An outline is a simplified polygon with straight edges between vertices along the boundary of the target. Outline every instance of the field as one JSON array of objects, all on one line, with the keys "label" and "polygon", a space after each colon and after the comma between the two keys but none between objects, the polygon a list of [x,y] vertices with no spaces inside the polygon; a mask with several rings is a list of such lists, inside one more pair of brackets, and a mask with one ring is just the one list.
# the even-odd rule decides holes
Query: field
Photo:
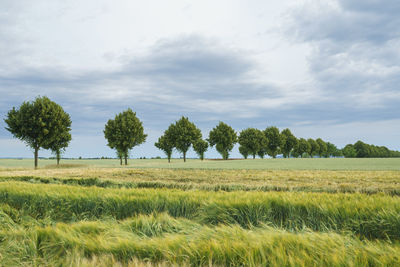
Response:
[{"label": "field", "polygon": [[190,160],[184,164],[178,159],[169,164],[162,160],[131,160],[129,167],[120,167],[116,160],[64,160],[60,169],[50,160],[40,160],[40,169],[32,171],[32,160],[0,160],[0,266],[168,266],[172,265],[181,266],[400,266],[400,159],[268,159],[259,160],[204,161]]},{"label": "field", "polygon": [[[210,160],[200,161],[196,159],[188,159],[185,164],[182,159],[172,159],[171,164],[165,159],[134,159],[129,160],[129,167],[140,168],[187,169],[227,169],[240,170],[244,169],[265,170],[357,170],[393,170],[400,171],[400,158],[345,158],[332,158],[328,159],[322,158],[316,158],[312,159],[308,158],[299,158],[295,159],[266,159],[232,160],[223,161],[221,160]],[[78,165],[84,167],[103,167],[105,168],[120,167],[119,160],[111,159],[100,160],[77,159],[73,160],[62,160],[61,163],[69,165]],[[3,168],[31,168],[33,165],[33,159],[0,159],[0,170]],[[55,160],[41,159],[38,166],[52,168],[56,162]]]}]

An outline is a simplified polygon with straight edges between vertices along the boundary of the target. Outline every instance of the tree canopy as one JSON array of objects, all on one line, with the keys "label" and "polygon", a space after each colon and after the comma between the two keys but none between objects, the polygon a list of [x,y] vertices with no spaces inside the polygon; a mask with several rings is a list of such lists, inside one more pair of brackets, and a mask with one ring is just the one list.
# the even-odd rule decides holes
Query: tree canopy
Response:
[{"label": "tree canopy", "polygon": [[212,146],[216,145],[216,150],[220,153],[224,160],[226,160],[229,158],[229,154],[238,140],[236,132],[228,125],[222,122],[218,122],[220,123],[214,128],[210,131],[208,141],[211,147]]},{"label": "tree canopy", "polygon": [[239,142],[240,146],[246,148],[247,153],[252,155],[254,159],[257,154],[262,148],[265,145],[264,142],[266,138],[263,133],[259,130],[254,128],[248,128],[241,131],[238,140],[238,144]]},{"label": "tree canopy", "polygon": [[176,124],[171,124],[168,129],[170,138],[173,142],[176,149],[183,154],[184,163],[186,161],[186,154],[190,147],[198,140],[202,138],[202,135],[200,129],[198,129],[194,123],[190,122],[187,117],[182,116],[179,120],[174,123]]},{"label": "tree canopy", "polygon": [[34,165],[36,169],[38,165],[38,152],[41,148],[46,149],[58,150],[65,149],[68,145],[71,138],[70,132],[71,128],[71,120],[69,114],[65,112],[61,106],[44,96],[45,97],[37,97],[33,102],[23,102],[19,108],[14,107],[9,111],[5,120],[7,125],[6,129],[13,134],[13,136],[21,140],[34,150]]},{"label": "tree canopy", "polygon": [[118,154],[122,154],[125,159],[125,165],[127,165],[127,159],[129,155],[129,151],[134,147],[139,145],[145,142],[147,136],[144,132],[143,126],[141,121],[136,117],[136,113],[129,108],[127,110],[120,113],[116,115],[114,119],[110,119],[105,126],[104,135],[108,142],[108,146],[113,149],[116,149]]},{"label": "tree canopy", "polygon": [[277,155],[279,151],[279,149],[282,144],[282,139],[278,128],[273,126],[269,127],[264,130],[264,133],[268,141],[267,150],[268,155],[274,158],[276,158]]},{"label": "tree canopy", "polygon": [[300,138],[294,149],[294,156],[296,157],[301,156],[299,157],[303,157],[305,153],[309,154],[311,150],[311,146],[309,142],[305,139],[304,138]]},{"label": "tree canopy", "polygon": [[201,160],[204,160],[204,153],[207,151],[208,147],[208,142],[204,140],[200,139],[198,139],[193,143],[193,147],[196,153],[197,153]]},{"label": "tree canopy", "polygon": [[168,130],[168,128],[160,138],[159,136],[158,142],[155,143],[155,145],[158,149],[162,150],[167,156],[169,164],[170,162],[174,146],[174,143]]},{"label": "tree canopy", "polygon": [[281,147],[281,151],[284,157],[287,158],[289,157],[293,149],[296,145],[298,141],[296,137],[292,134],[290,130],[286,128],[287,129],[282,130],[281,135],[281,140],[282,144]]},{"label": "tree canopy", "polygon": [[310,138],[307,140],[310,145],[310,149],[308,153],[310,157],[312,157],[316,155],[317,153],[318,155],[319,149],[320,149],[318,144],[314,139]]}]

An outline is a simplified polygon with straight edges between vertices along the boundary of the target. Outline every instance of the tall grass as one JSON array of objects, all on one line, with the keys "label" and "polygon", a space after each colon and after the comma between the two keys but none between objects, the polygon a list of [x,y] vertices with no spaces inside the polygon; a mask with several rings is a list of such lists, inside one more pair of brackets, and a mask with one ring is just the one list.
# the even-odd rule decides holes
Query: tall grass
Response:
[{"label": "tall grass", "polygon": [[392,195],[400,195],[400,172],[396,171],[280,171],[250,170],[193,170],[137,169],[93,168],[71,168],[67,169],[43,169],[35,171],[33,176],[32,171],[16,171],[0,172],[0,181],[9,180],[20,180],[31,182],[76,184],[89,186],[94,185],[102,187],[155,188],[174,188],[184,190],[190,190],[194,189],[214,191],[236,191],[240,190],[247,191],[284,191],[325,192],[335,193],[339,192],[360,193],[372,194],[382,192]]},{"label": "tall grass", "polygon": [[29,184],[18,182],[5,182],[0,184],[0,201],[20,210],[36,218],[43,218],[47,217],[64,222],[100,218],[108,216],[119,220],[139,214],[150,214],[154,212],[166,212],[174,217],[183,217],[211,225],[222,224],[237,224],[246,228],[264,223],[290,230],[297,230],[306,227],[316,231],[349,231],[364,238],[373,239],[385,239],[400,240],[400,198],[379,194],[369,196],[361,194],[294,193],[290,192],[218,192],[196,191],[187,192],[177,190],[143,189],[108,189],[93,187],[84,188],[76,186],[45,184]]},{"label": "tall grass", "polygon": [[71,266],[84,265],[113,266],[118,264],[129,265],[150,263],[154,265],[159,264],[166,266],[174,265],[207,266],[398,266],[400,262],[400,245],[377,241],[361,241],[355,237],[329,233],[317,233],[306,230],[295,233],[274,229],[265,225],[249,229],[244,229],[236,225],[224,225],[216,226],[204,225],[185,219],[175,219],[166,214],[153,214],[148,216],[141,215],[118,222],[111,219],[100,221],[87,221],[68,224],[60,223],[43,227],[12,229],[0,228],[0,253],[1,251],[0,264],[9,266],[26,265],[54,266],[58,265]]}]

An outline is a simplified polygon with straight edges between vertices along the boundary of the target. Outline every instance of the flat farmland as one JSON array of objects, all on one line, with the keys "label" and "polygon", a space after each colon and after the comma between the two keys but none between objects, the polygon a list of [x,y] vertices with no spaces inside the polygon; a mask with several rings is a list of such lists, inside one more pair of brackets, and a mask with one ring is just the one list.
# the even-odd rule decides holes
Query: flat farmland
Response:
[{"label": "flat farmland", "polygon": [[64,160],[59,168],[50,160],[40,160],[40,170],[32,170],[31,160],[0,160],[0,266],[246,266],[400,266],[400,173],[397,159],[267,159],[260,160],[203,161],[189,160],[186,164],[175,159],[170,165],[163,160],[131,160],[128,166],[119,167],[116,160]]},{"label": "flat farmland", "polygon": [[[279,158],[275,159],[237,159],[222,161],[224,160],[207,160],[201,161],[197,159],[188,159],[186,163],[181,159],[172,159],[170,164],[166,159],[130,159],[127,168],[151,168],[174,169],[227,169],[240,170],[244,169],[267,170],[364,170],[393,170],[400,171],[400,158],[306,158],[296,158],[286,159]],[[64,166],[73,165],[70,167],[103,167],[107,168],[120,167],[119,160],[113,159],[70,159],[61,161]],[[0,170],[6,168],[27,168],[31,169],[34,163],[32,159],[0,159]],[[39,159],[39,168],[54,168],[56,161],[47,159]]]}]

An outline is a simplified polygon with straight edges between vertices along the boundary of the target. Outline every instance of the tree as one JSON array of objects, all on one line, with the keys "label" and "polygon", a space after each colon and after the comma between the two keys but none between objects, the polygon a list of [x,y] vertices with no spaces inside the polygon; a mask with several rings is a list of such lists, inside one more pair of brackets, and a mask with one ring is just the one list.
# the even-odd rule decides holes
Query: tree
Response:
[{"label": "tree", "polygon": [[268,141],[267,150],[268,155],[269,155],[274,158],[276,158],[277,155],[280,147],[282,145],[282,141],[280,133],[278,128],[273,126],[269,127],[264,130],[265,137],[266,137]]},{"label": "tree", "polygon": [[290,157],[290,154],[293,149],[296,145],[298,141],[296,137],[293,135],[289,129],[284,129],[283,131],[282,129],[281,136],[282,143],[281,150],[282,152],[284,157],[286,158]]},{"label": "tree", "polygon": [[55,141],[50,145],[50,149],[51,149],[53,154],[56,156],[57,164],[58,166],[61,158],[61,156],[65,151],[66,147],[68,147],[69,143],[71,140],[71,134],[69,133],[70,128],[68,127],[69,129],[64,129],[63,133],[58,136],[57,137]]},{"label": "tree", "polygon": [[323,157],[326,153],[328,149],[327,144],[328,143],[325,143],[321,138],[317,138],[319,139],[316,139],[316,141],[319,147],[319,149],[317,153],[319,157]]},{"label": "tree", "polygon": [[347,158],[353,158],[357,157],[357,152],[353,145],[351,144],[349,144],[345,146],[342,150],[343,155]]},{"label": "tree", "polygon": [[370,157],[371,151],[371,149],[369,145],[361,141],[357,141],[353,146],[357,153],[356,157],[359,158],[365,158]]},{"label": "tree", "polygon": [[120,163],[121,166],[123,163],[124,152],[120,150],[116,149],[116,152],[118,159],[119,157]]},{"label": "tree", "polygon": [[318,153],[319,149],[320,149],[318,143],[313,139],[310,138],[307,140],[310,145],[310,147],[309,154],[312,159],[314,155]]},{"label": "tree", "polygon": [[261,149],[264,144],[264,139],[266,138],[263,133],[259,130],[254,128],[248,128],[246,129],[241,131],[238,140],[238,144],[239,142],[240,146],[245,147],[248,153],[252,155],[254,159],[257,154]]},{"label": "tree", "polygon": [[180,120],[176,121],[175,124],[171,124],[168,130],[170,133],[171,139],[174,143],[174,147],[180,152],[183,153],[184,162],[186,162],[186,154],[192,144],[203,137],[202,136],[200,129],[197,128],[194,123],[190,122],[187,117],[182,116]]},{"label": "tree", "polygon": [[341,150],[340,150],[336,147],[337,146],[329,142],[327,142],[326,145],[327,145],[327,149],[324,156],[327,157],[335,157],[342,156],[342,154]]},{"label": "tree", "polygon": [[249,152],[246,147],[242,146],[239,146],[239,151],[242,155],[244,158],[245,159],[247,159],[249,154]]},{"label": "tree", "polygon": [[127,110],[120,113],[115,116],[114,120],[109,119],[105,126],[104,135],[108,142],[108,146],[113,149],[117,149],[117,154],[123,154],[125,161],[125,165],[128,165],[127,160],[129,152],[132,148],[141,144],[145,142],[147,136],[144,132],[143,126],[141,121],[137,118],[135,113],[129,108]]},{"label": "tree", "polygon": [[210,131],[208,141],[211,147],[216,146],[216,150],[221,154],[224,160],[227,160],[229,157],[229,153],[233,148],[238,139],[237,136],[236,132],[228,125],[222,122],[218,122],[220,123],[214,128]]},{"label": "tree", "polygon": [[300,138],[298,141],[298,142],[294,149],[294,153],[295,155],[303,157],[304,154],[306,153],[310,154],[311,146],[309,142],[305,139],[304,138]]},{"label": "tree", "polygon": [[34,150],[34,165],[36,170],[38,166],[38,152],[41,148],[46,149],[56,148],[57,147],[61,149],[69,145],[68,144],[70,139],[71,122],[69,114],[64,111],[61,106],[52,101],[46,97],[38,97],[32,102],[23,102],[21,106],[17,109],[14,107],[9,111],[5,120],[7,125],[6,129],[11,132],[13,136],[21,140]]},{"label": "tree", "polygon": [[172,139],[171,141],[171,137],[168,130],[166,130],[163,136],[161,136],[155,144],[156,147],[163,151],[167,156],[169,164],[172,154],[174,146],[174,143]]},{"label": "tree", "polygon": [[193,143],[193,147],[195,151],[199,156],[201,160],[204,160],[204,153],[207,151],[208,147],[208,142],[204,140],[200,139],[199,139]]},{"label": "tree", "polygon": [[259,132],[261,132],[263,136],[260,140],[260,148],[257,153],[258,156],[262,159],[264,158],[267,153],[268,147],[268,140],[262,131]]}]

